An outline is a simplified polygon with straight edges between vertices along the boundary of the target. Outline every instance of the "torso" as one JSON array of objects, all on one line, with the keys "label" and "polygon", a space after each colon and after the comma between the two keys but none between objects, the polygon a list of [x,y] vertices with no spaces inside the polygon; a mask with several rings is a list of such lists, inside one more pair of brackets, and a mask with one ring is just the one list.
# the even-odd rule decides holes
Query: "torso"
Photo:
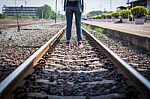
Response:
[{"label": "torso", "polygon": [[66,7],[81,7],[81,0],[67,0]]}]

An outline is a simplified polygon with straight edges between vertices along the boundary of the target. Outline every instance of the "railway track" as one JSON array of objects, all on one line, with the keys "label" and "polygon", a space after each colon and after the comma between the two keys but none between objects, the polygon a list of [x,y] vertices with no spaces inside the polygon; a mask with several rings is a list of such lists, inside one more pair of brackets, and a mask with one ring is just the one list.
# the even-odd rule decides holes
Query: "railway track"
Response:
[{"label": "railway track", "polygon": [[82,49],[78,49],[76,45],[76,41],[74,37],[69,48],[65,47],[63,43],[65,39],[63,35],[65,31],[65,27],[61,30],[54,36],[44,45],[30,57],[5,79],[0,83],[0,89],[1,99],[119,99],[148,99],[150,96],[150,84],[148,80],[147,80],[129,65],[126,63],[114,53],[110,50],[93,36],[84,29],[83,28],[84,38],[83,42],[85,47]]},{"label": "railway track", "polygon": [[110,33],[102,33],[103,29],[94,27],[86,26],[88,25],[82,25],[92,34],[106,46],[114,52],[126,62],[129,64],[139,72],[147,79],[150,81],[150,54],[149,54],[150,52],[143,48],[136,46],[132,44],[127,41],[123,40],[120,38],[116,37]]},{"label": "railway track", "polygon": [[0,34],[0,82],[12,72],[21,64],[37,50],[43,45],[52,37],[63,27],[64,27],[64,24],[62,23],[58,24],[50,23],[46,23],[44,24],[40,24],[25,26],[23,26],[20,32],[16,32],[16,29],[14,28],[8,29],[4,29],[2,30],[2,34]]}]

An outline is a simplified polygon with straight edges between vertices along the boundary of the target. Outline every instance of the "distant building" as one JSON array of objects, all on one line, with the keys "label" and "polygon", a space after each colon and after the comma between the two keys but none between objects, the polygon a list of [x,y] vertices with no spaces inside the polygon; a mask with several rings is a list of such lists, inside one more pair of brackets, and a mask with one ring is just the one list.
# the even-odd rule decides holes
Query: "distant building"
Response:
[{"label": "distant building", "polygon": [[37,18],[36,12],[37,8],[41,8],[39,7],[22,7],[24,6],[16,7],[8,7],[4,5],[2,8],[2,12],[4,15],[11,16],[16,16],[16,14],[18,14],[22,17],[24,18],[28,16],[32,16],[32,18]]},{"label": "distant building", "polygon": [[127,0],[130,1],[126,3],[129,4],[129,8],[131,8],[137,6],[143,6],[147,8],[149,11],[150,9],[150,0]]},{"label": "distant building", "polygon": [[120,6],[116,8],[118,9],[116,10],[123,10],[128,8],[124,6]]}]

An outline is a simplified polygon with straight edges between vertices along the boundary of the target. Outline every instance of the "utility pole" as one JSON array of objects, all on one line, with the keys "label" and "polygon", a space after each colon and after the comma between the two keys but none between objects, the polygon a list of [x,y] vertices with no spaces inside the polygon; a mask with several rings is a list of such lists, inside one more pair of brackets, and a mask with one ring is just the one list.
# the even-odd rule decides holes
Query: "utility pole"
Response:
[{"label": "utility pole", "polygon": [[20,8],[21,14],[21,21],[22,23],[23,14],[22,16],[23,10],[23,5],[21,5],[21,10]]},{"label": "utility pole", "polygon": [[101,10],[101,3],[100,5],[100,12]]},{"label": "utility pole", "polygon": [[15,1],[15,6],[16,12],[17,24],[17,31],[19,32],[20,31],[20,27],[18,19],[18,14],[16,4],[16,0]]},{"label": "utility pole", "polygon": [[55,5],[56,3],[55,8],[55,22],[56,24],[57,16],[57,0],[56,1]]},{"label": "utility pole", "polygon": [[42,21],[43,19],[43,5],[42,7]]},{"label": "utility pole", "polygon": [[62,13],[61,11],[62,16],[61,14],[62,21],[63,23],[63,0],[61,0],[61,4],[62,8],[61,6],[62,11],[61,9]]},{"label": "utility pole", "polygon": [[112,10],[112,0],[110,0],[110,13]]},{"label": "utility pole", "polygon": [[26,0],[25,3],[25,7],[27,3],[27,2]]},{"label": "utility pole", "polygon": [[84,5],[85,5],[85,15],[86,17],[87,7],[86,2]]},{"label": "utility pole", "polygon": [[43,9],[44,11],[44,6],[41,7],[42,11],[42,17],[41,15],[42,19],[41,22],[43,27],[43,18],[44,16],[43,17],[44,13]]},{"label": "utility pole", "polygon": [[[133,7],[133,0],[132,1],[132,9]],[[133,21],[133,15],[132,17],[132,23]]]},{"label": "utility pole", "polygon": [[[127,0],[128,6],[128,11],[129,9],[129,0]],[[128,14],[128,23],[129,21],[129,12]]]}]

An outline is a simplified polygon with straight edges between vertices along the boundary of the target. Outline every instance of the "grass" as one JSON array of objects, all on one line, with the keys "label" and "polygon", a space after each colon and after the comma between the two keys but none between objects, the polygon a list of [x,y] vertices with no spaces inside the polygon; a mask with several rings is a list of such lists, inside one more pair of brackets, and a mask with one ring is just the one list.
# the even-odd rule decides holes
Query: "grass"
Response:
[{"label": "grass", "polygon": [[[103,30],[105,30],[99,27],[95,27],[94,30],[98,33],[103,33]],[[82,25],[83,27],[87,29],[92,29],[93,31],[93,29],[91,25],[83,24]]]},{"label": "grass", "polygon": [[91,25],[82,24],[83,27],[87,29],[91,29]]},{"label": "grass", "polygon": [[101,28],[96,27],[96,28],[93,29],[98,33],[103,33],[103,29]]}]

